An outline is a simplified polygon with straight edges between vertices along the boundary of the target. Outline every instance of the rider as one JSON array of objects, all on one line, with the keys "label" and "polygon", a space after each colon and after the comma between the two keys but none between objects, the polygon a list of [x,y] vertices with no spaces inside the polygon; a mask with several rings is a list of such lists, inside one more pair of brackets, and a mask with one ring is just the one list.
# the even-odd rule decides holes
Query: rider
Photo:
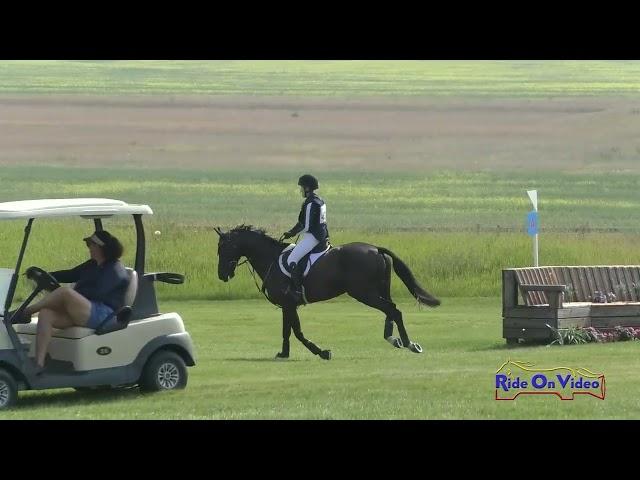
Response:
[{"label": "rider", "polygon": [[299,178],[298,183],[302,195],[305,199],[302,205],[297,224],[290,230],[283,234],[284,239],[290,238],[304,231],[303,236],[291,253],[288,259],[294,290],[288,288],[286,292],[295,303],[303,302],[302,293],[302,280],[304,265],[300,265],[299,261],[309,252],[320,252],[326,249],[329,236],[326,220],[326,203],[313,191],[319,188],[317,179],[313,175],[305,174]]}]

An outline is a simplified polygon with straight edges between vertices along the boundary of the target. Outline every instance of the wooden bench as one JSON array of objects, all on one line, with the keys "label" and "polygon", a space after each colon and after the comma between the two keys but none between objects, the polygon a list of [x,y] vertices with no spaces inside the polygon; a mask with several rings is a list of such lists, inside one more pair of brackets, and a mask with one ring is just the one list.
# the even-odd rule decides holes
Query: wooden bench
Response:
[{"label": "wooden bench", "polygon": [[[510,343],[517,343],[519,339],[530,340],[550,340],[553,334],[546,324],[554,328],[589,327],[611,328],[617,326],[640,326],[640,266],[547,266],[545,267],[511,268],[502,270],[503,302],[503,337]],[[600,303],[597,297],[607,296],[607,303]]]}]

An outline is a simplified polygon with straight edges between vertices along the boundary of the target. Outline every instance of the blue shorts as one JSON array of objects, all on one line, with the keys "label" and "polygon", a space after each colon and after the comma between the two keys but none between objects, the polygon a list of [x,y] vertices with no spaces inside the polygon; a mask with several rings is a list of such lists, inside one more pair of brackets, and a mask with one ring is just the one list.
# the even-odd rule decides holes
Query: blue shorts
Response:
[{"label": "blue shorts", "polygon": [[[114,310],[110,307],[101,302],[97,302],[91,301],[91,312],[86,327],[92,329],[97,329],[99,325],[103,322],[105,318],[112,314]],[[117,318],[114,316],[110,321],[116,322]]]}]

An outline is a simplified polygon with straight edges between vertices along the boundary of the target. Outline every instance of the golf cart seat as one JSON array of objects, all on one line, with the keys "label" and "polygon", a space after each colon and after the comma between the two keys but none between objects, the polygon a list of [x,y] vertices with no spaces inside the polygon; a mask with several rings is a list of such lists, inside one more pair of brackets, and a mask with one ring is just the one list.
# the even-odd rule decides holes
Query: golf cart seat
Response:
[{"label": "golf cart seat", "polygon": [[[76,326],[64,329],[53,329],[52,336],[57,338],[80,339],[96,333],[96,330],[88,328]],[[125,296],[125,306],[131,306],[136,298],[138,284],[138,277],[136,271],[127,267],[126,270],[129,277],[129,284]],[[35,335],[37,331],[37,320],[33,319],[30,324],[19,324],[15,325],[15,329],[18,334],[28,334]],[[101,334],[122,329],[128,325],[128,321],[119,327],[108,331],[99,332]]]}]

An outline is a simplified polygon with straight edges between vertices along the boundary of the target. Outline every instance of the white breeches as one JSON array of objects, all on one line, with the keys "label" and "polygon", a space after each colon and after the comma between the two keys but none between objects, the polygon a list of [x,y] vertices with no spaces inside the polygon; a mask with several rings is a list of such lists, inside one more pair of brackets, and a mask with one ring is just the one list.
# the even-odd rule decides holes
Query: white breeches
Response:
[{"label": "white breeches", "polygon": [[293,261],[297,264],[302,257],[313,249],[319,242],[314,235],[308,232],[305,232],[301,240],[297,243],[295,247],[289,256],[287,261],[290,265]]}]

